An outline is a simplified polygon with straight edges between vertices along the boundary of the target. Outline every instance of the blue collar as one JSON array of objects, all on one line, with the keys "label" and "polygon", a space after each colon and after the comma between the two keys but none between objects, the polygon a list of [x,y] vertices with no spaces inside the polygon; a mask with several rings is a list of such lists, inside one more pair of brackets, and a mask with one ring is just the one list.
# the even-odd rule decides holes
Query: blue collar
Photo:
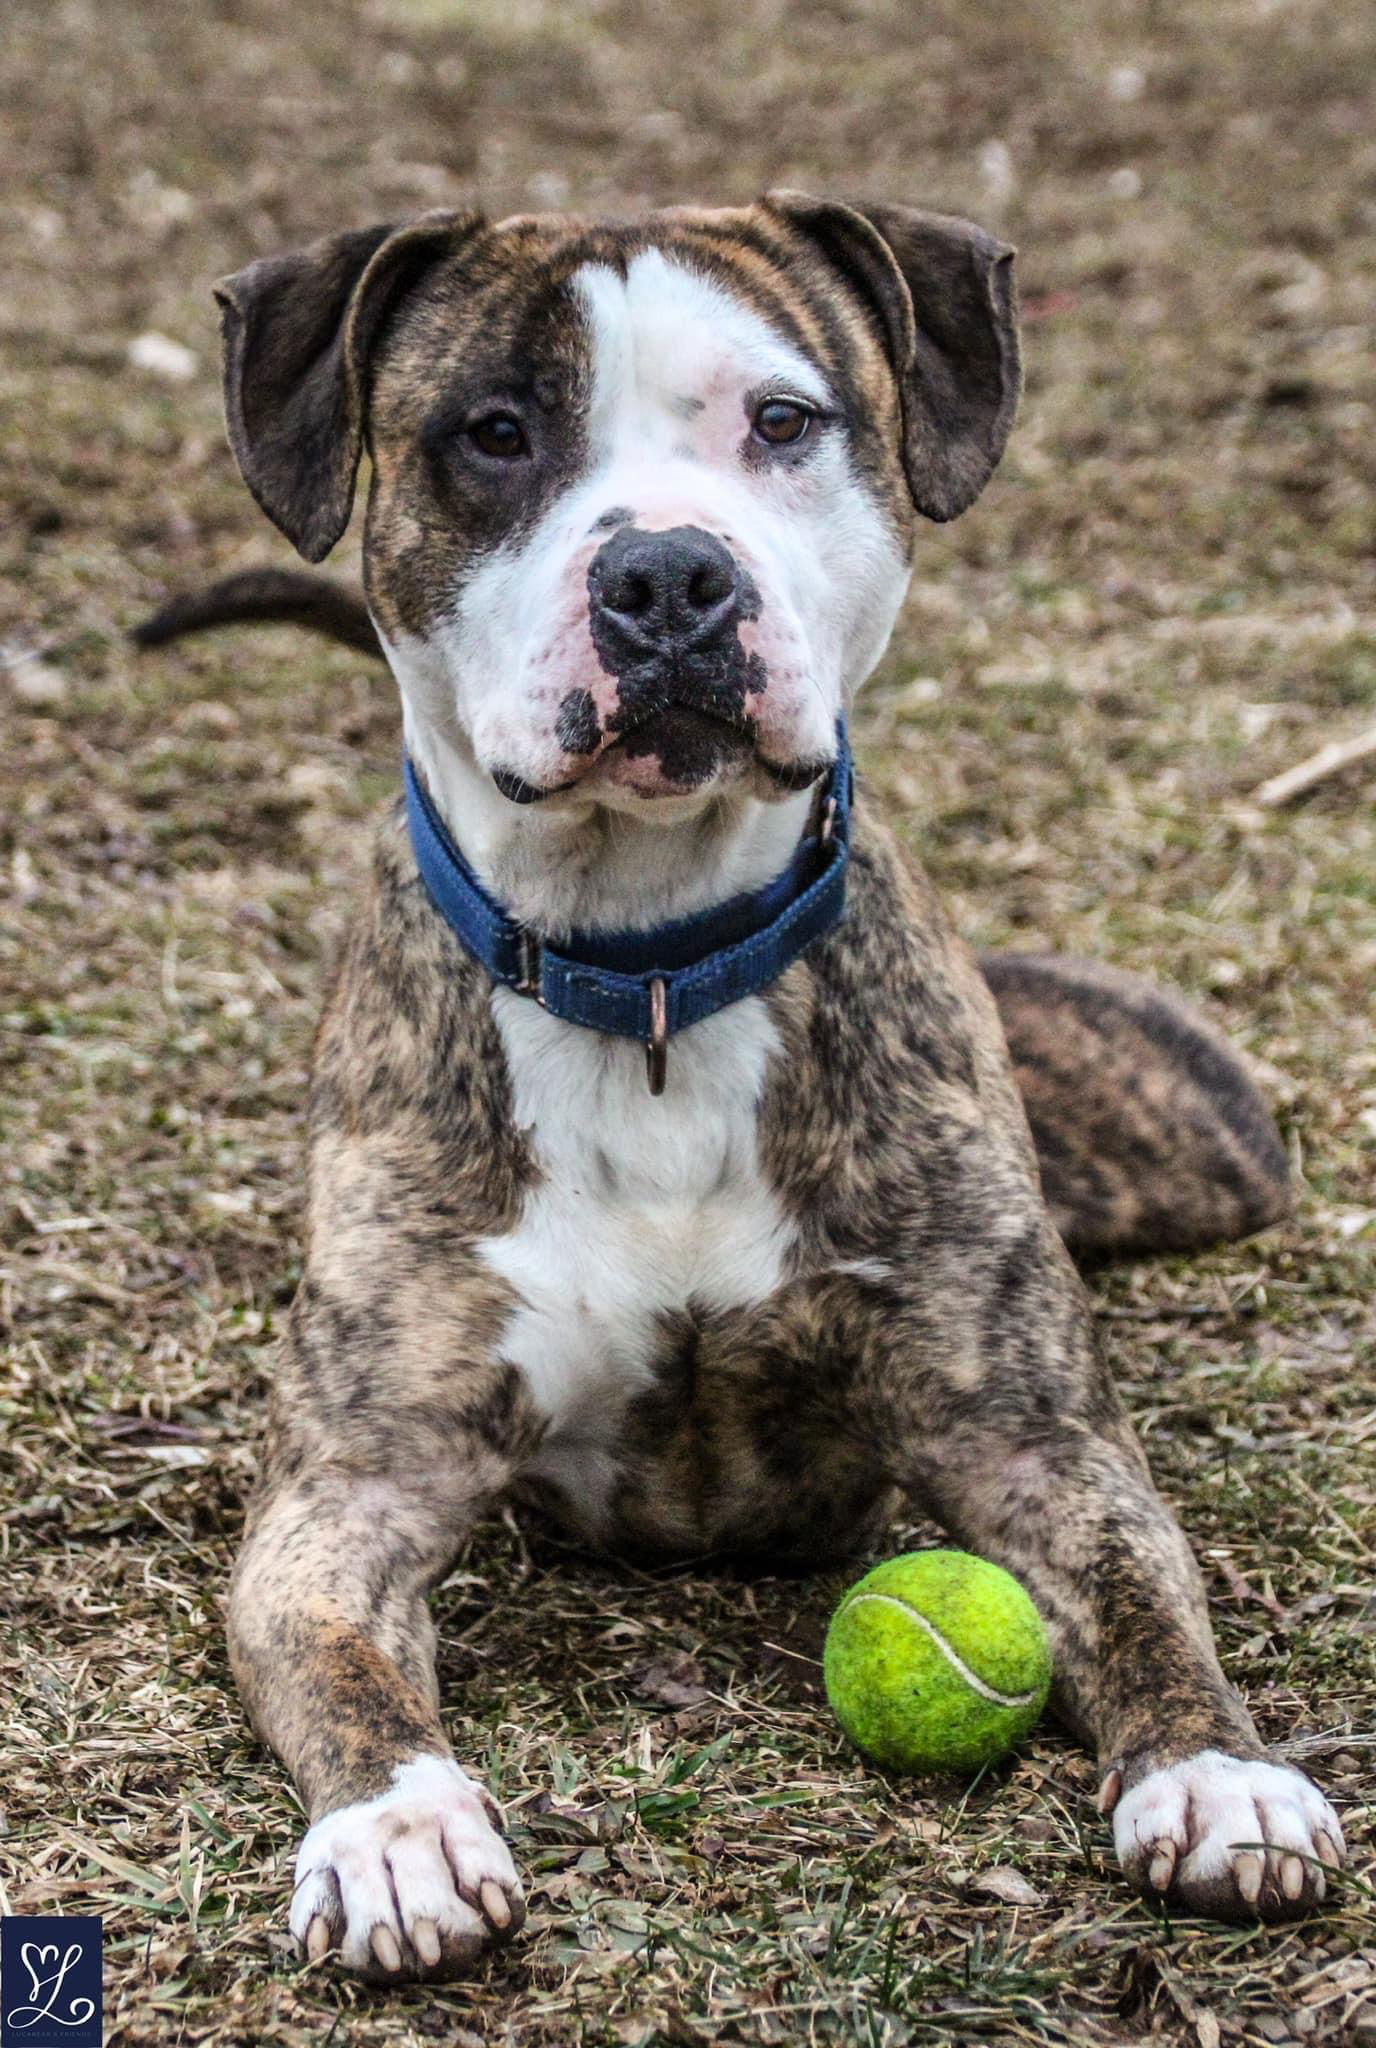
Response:
[{"label": "blue collar", "polygon": [[496,982],[533,998],[557,1017],[589,1029],[640,1040],[646,1045],[651,1093],[662,1092],[669,1036],[772,984],[807,946],[837,923],[844,907],[853,775],[845,724],[838,721],[838,753],[806,834],[785,871],[765,887],[697,914],[643,931],[571,935],[558,949],[516,922],[486,893],[455,844],[408,756],[404,765],[407,818],[419,872],[432,902],[453,932]]}]

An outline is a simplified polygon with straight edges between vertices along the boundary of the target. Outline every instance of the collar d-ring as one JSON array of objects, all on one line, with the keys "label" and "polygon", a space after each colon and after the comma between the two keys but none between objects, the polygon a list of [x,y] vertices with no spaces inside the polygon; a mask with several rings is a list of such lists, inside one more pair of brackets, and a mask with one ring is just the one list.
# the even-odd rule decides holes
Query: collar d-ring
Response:
[{"label": "collar d-ring", "polygon": [[666,980],[661,976],[654,976],[649,983],[650,1007],[650,1028],[646,1043],[647,1077],[649,1091],[653,1097],[664,1093],[667,1071],[668,1019]]}]

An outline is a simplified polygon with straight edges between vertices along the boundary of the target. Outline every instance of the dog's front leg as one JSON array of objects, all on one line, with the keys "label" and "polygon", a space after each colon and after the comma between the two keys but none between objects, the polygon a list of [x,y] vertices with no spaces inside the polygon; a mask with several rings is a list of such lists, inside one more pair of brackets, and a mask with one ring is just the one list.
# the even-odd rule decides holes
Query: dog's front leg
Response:
[{"label": "dog's front leg", "polygon": [[[1224,1677],[1214,1648],[1202,1581],[1182,1532],[1152,1484],[1142,1453],[1097,1356],[1078,1288],[1061,1286],[1053,1258],[1024,1320],[999,1314],[1006,1343],[982,1384],[968,1369],[956,1376],[937,1367],[899,1423],[909,1447],[894,1469],[958,1542],[1008,1568],[1026,1585],[1048,1622],[1055,1665],[1058,1712],[1096,1749],[1102,1771],[1100,1806],[1113,1816],[1115,1846],[1126,1874],[1141,1889],[1219,1918],[1289,1918],[1323,1898],[1326,1868],[1340,1864],[1344,1837],[1334,1811],[1305,1774],[1269,1756],[1242,1700]],[[987,1316],[978,1333],[986,1346],[995,1324]],[[999,1307],[1015,1309],[1013,1288]]]},{"label": "dog's front leg", "polygon": [[290,1926],[312,1961],[336,1945],[346,1967],[385,1978],[458,1972],[489,1942],[509,1938],[524,1917],[521,1888],[490,1796],[454,1760],[437,1712],[433,1626],[424,1597],[456,1552],[473,1513],[504,1475],[490,1445],[459,1436],[444,1461],[381,1472],[276,1449],[232,1582],[229,1624],[231,1662],[254,1723],[291,1770],[312,1820],[297,1858]]}]

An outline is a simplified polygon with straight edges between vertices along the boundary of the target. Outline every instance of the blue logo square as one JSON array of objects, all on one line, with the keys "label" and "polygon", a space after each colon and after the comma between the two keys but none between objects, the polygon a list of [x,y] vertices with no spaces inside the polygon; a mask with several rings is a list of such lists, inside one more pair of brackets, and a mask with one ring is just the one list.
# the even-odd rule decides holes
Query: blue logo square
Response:
[{"label": "blue logo square", "polygon": [[102,1921],[99,1917],[7,1916],[0,1920],[0,2048],[82,2048],[102,2048]]}]

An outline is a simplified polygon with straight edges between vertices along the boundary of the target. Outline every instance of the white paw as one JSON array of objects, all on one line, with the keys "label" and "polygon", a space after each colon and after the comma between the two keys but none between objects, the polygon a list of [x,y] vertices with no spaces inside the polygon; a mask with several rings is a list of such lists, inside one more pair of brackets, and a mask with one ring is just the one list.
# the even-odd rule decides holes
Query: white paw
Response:
[{"label": "white paw", "polygon": [[488,1795],[451,1760],[422,1756],[396,1769],[390,1790],[376,1798],[337,1809],[318,1820],[305,1835],[298,1856],[289,1926],[306,1955],[314,1961],[336,1946],[345,1967],[375,1976],[452,1975],[466,1968],[489,1942],[509,1938],[525,1918],[521,1887],[508,1848],[492,1824]]},{"label": "white paw", "polygon": [[[1308,1777],[1288,1766],[1236,1759],[1216,1750],[1205,1750],[1186,1760],[1153,1771],[1121,1795],[1112,1811],[1116,1851],[1126,1875],[1144,1892],[1165,1895],[1186,1908],[1223,1919],[1294,1917],[1323,1900],[1326,1870],[1340,1867],[1345,1846],[1341,1826],[1331,1806]],[[1104,1804],[1112,1804],[1110,1773]]]}]

